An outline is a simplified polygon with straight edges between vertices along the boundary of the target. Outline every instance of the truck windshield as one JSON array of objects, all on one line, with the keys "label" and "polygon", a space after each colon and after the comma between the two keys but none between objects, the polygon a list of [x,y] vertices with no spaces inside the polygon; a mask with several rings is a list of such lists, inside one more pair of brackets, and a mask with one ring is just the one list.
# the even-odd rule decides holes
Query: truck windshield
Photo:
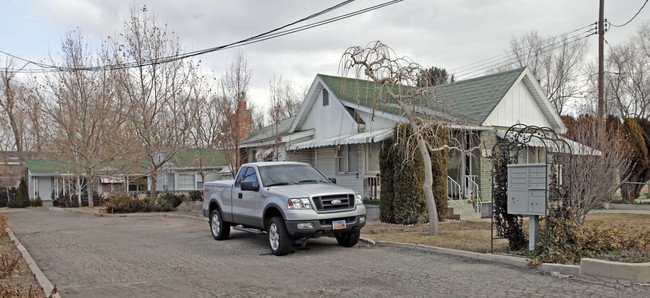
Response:
[{"label": "truck windshield", "polygon": [[271,166],[260,166],[259,171],[263,186],[266,187],[281,185],[308,183],[330,183],[330,181],[318,171],[310,165],[294,164],[278,165],[276,164]]}]

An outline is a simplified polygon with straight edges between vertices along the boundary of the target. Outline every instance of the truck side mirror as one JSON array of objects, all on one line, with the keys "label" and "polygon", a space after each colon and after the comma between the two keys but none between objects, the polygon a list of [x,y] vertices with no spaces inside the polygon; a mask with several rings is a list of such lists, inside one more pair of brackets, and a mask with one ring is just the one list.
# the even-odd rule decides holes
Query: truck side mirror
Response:
[{"label": "truck side mirror", "polygon": [[242,191],[259,191],[259,184],[255,182],[249,181],[243,181],[240,186]]},{"label": "truck side mirror", "polygon": [[334,177],[328,177],[328,178],[330,181],[331,182],[334,184],[338,183],[337,182],[337,179]]}]

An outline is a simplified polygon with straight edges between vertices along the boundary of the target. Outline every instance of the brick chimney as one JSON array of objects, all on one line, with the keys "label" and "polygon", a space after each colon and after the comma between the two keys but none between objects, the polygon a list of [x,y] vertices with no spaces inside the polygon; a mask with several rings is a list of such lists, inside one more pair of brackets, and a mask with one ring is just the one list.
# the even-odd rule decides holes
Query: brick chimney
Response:
[{"label": "brick chimney", "polygon": [[240,141],[250,135],[251,126],[250,121],[250,110],[247,110],[246,105],[246,101],[240,100],[238,103],[238,107],[235,113],[235,117],[237,125],[237,135]]}]

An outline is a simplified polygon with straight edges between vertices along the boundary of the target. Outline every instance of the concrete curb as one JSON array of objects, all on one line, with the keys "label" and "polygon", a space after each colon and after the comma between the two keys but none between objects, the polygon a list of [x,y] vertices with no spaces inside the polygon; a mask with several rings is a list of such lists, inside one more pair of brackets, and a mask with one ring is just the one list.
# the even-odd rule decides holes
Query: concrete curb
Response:
[{"label": "concrete curb", "polygon": [[[45,293],[49,296],[53,291],[54,290],[54,286],[48,278],[44,274],[26,249],[19,241],[8,226],[5,230],[11,239],[16,245],[35,277]],[[60,298],[60,294],[56,293],[50,296],[53,297]]]},{"label": "concrete curb", "polygon": [[[405,248],[428,252],[432,252],[481,261],[498,263],[523,268],[535,268],[541,272],[550,273],[558,273],[564,275],[582,275],[596,277],[610,277],[595,274],[590,271],[581,270],[582,266],[548,263],[544,263],[537,266],[528,266],[529,259],[522,257],[507,255],[478,253],[459,250],[435,247],[417,244],[413,244],[392,242],[376,242],[371,239],[364,238],[360,238],[360,240],[369,244],[373,245],[391,247]],[[629,264],[613,262],[607,262],[620,265],[625,267],[624,272],[631,269],[628,268],[638,264]],[[606,266],[601,266],[598,268],[604,272],[612,271]],[[634,280],[623,277],[618,278],[639,282],[647,282],[640,280]]]},{"label": "concrete curb", "polygon": [[650,262],[646,263],[636,263],[632,264],[600,260],[588,258],[582,258],[580,265],[580,275],[585,275],[620,280],[627,280],[639,283],[650,283]]}]

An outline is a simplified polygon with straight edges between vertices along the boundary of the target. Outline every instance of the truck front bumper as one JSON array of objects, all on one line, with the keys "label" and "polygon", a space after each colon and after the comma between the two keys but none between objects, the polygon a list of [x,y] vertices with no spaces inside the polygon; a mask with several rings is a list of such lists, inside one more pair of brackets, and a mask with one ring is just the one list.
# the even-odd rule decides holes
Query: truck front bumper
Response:
[{"label": "truck front bumper", "polygon": [[[325,235],[331,235],[345,232],[358,231],[365,226],[366,220],[365,214],[363,215],[337,218],[314,220],[285,221],[288,233],[293,236],[314,237]],[[332,222],[335,221],[340,221],[345,219],[345,228],[334,230]]]}]

